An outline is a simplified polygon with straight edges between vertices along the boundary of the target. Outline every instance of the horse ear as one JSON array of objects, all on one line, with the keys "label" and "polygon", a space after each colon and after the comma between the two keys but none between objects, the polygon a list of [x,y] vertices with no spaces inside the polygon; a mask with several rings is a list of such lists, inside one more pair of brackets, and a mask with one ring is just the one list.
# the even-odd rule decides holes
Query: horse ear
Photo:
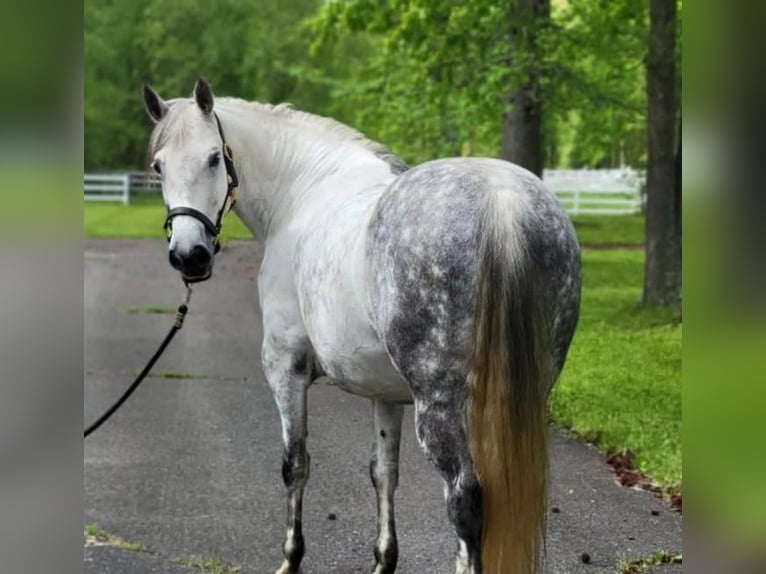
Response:
[{"label": "horse ear", "polygon": [[210,85],[204,77],[200,77],[197,81],[194,88],[194,97],[197,104],[205,114],[209,114],[213,111],[214,101],[214,96]]},{"label": "horse ear", "polygon": [[146,110],[151,119],[156,123],[158,122],[166,115],[169,108],[165,102],[148,84],[144,84],[143,89],[143,99]]}]

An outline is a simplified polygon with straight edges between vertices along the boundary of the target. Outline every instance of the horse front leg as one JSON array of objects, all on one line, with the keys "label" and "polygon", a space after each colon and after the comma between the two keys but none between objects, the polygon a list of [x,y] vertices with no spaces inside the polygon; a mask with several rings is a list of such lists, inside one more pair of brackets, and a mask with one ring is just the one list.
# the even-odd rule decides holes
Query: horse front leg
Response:
[{"label": "horse front leg", "polygon": [[403,406],[373,401],[375,440],[370,467],[370,475],[376,491],[378,520],[377,537],[374,553],[376,561],[375,574],[393,574],[396,568],[398,557],[398,548],[395,528],[394,507],[394,495],[398,482],[398,466]]},{"label": "horse front leg", "polygon": [[307,425],[306,394],[311,380],[311,354],[305,346],[278,344],[272,339],[267,338],[264,342],[262,356],[264,371],[281,417],[283,448],[282,476],[287,492],[287,528],[285,541],[283,547],[284,561],[276,574],[294,574],[298,572],[305,550],[305,545],[302,530],[302,507],[304,488],[309,477],[310,459],[306,447]]}]

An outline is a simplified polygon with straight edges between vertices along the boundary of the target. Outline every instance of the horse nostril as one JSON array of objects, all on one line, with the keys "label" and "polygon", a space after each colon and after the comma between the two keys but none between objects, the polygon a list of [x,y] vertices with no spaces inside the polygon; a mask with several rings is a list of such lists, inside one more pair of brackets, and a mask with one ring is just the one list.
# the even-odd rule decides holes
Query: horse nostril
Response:
[{"label": "horse nostril", "polygon": [[204,267],[209,264],[211,259],[211,255],[209,251],[203,246],[198,245],[193,247],[190,253],[189,258],[190,263],[194,266],[199,267]]},{"label": "horse nostril", "polygon": [[169,249],[169,261],[172,267],[178,270],[182,267],[182,262],[175,249]]}]

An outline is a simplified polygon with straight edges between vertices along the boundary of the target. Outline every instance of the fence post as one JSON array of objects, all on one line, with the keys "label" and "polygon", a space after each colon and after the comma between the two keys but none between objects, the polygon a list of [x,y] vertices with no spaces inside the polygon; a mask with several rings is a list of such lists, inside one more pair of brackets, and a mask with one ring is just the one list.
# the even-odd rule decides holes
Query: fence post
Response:
[{"label": "fence post", "polygon": [[122,202],[124,205],[128,205],[130,200],[130,178],[129,174],[123,174],[122,178],[123,180],[123,197]]},{"label": "fence post", "polygon": [[579,215],[580,207],[580,193],[579,189],[574,192],[574,200],[573,215]]}]

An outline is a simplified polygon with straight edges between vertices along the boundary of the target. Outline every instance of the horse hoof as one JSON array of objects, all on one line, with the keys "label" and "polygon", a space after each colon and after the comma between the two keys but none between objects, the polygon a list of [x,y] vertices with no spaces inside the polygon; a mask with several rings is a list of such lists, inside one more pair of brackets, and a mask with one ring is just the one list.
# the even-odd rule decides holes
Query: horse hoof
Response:
[{"label": "horse hoof", "polygon": [[294,570],[289,563],[286,559],[275,574],[299,574],[299,570]]}]

